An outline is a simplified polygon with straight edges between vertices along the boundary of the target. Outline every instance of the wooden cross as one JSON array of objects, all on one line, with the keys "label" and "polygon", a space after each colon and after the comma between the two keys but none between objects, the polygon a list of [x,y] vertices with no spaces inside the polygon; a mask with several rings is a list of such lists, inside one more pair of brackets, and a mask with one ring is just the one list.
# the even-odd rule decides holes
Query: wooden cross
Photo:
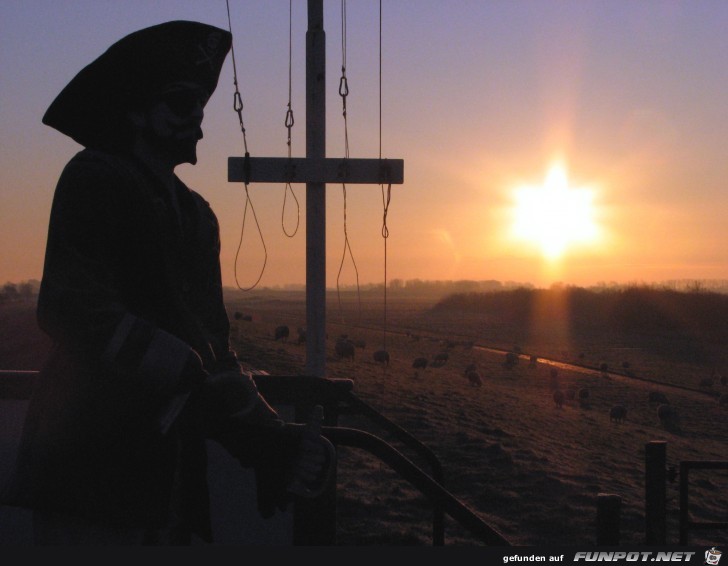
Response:
[{"label": "wooden cross", "polygon": [[228,162],[228,182],[306,183],[306,340],[307,348],[306,371],[309,376],[325,377],[326,343],[326,204],[325,187],[327,183],[362,184],[402,184],[404,163],[402,159],[372,159],[326,158],[325,47],[325,34],[323,26],[323,0],[308,0],[308,27],[306,38],[306,158],[229,157]]}]

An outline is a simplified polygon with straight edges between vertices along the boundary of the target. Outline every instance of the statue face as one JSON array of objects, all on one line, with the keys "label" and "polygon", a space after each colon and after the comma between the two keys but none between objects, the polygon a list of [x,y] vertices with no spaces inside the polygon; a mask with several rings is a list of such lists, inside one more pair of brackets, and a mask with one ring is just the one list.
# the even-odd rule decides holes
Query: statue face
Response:
[{"label": "statue face", "polygon": [[173,83],[154,95],[153,100],[143,113],[144,117],[140,132],[153,150],[160,152],[160,157],[174,166],[183,163],[195,164],[197,160],[196,145],[203,136],[201,126],[204,116],[204,107],[210,95],[193,83]]}]

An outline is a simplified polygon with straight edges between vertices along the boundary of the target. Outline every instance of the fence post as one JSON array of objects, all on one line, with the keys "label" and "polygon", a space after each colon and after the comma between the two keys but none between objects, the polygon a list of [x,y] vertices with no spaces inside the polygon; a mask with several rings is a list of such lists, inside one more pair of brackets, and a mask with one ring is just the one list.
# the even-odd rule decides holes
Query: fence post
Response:
[{"label": "fence post", "polygon": [[649,441],[645,447],[645,535],[645,543],[649,545],[666,545],[666,441]]},{"label": "fence post", "polygon": [[615,494],[599,493],[597,501],[597,538],[596,542],[597,546],[617,546],[620,542],[620,526],[621,504],[621,497]]}]

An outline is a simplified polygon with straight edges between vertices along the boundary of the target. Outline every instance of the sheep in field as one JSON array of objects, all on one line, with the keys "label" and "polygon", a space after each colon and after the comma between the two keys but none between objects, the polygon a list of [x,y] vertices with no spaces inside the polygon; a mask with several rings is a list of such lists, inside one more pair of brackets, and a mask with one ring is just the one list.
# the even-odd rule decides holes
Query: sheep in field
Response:
[{"label": "sheep in field", "polygon": [[274,340],[278,341],[279,339],[287,340],[289,336],[290,332],[289,327],[285,325],[277,326],[274,333]]},{"label": "sheep in field", "polygon": [[355,356],[355,347],[353,343],[349,340],[345,338],[341,338],[336,341],[335,347],[335,351],[336,355],[340,358],[350,358],[353,360]]},{"label": "sheep in field", "polygon": [[381,363],[386,366],[390,365],[389,364],[390,358],[389,353],[385,350],[378,350],[373,353],[373,358],[376,362]]},{"label": "sheep in field", "polygon": [[433,361],[431,365],[434,367],[442,367],[446,363],[449,358],[449,354],[445,352],[435,355],[435,356]]},{"label": "sheep in field", "polygon": [[674,409],[671,405],[663,404],[657,408],[657,415],[659,420],[665,429],[669,430],[676,429],[679,423],[679,416],[676,409]]},{"label": "sheep in field", "polygon": [[505,356],[504,367],[511,369],[517,365],[519,360],[519,355],[515,352],[506,352]]},{"label": "sheep in field", "polygon": [[657,391],[649,391],[649,402],[653,403],[670,404],[666,396],[663,392]]},{"label": "sheep in field", "polygon": [[423,357],[417,357],[413,362],[412,367],[415,369],[426,369],[428,362],[427,358]]},{"label": "sheep in field", "polygon": [[610,413],[610,421],[614,422],[619,423],[626,419],[627,409],[622,405],[616,405],[611,408]]},{"label": "sheep in field", "polygon": [[477,387],[482,387],[482,379],[480,373],[475,370],[472,370],[467,372],[466,376],[470,385]]}]

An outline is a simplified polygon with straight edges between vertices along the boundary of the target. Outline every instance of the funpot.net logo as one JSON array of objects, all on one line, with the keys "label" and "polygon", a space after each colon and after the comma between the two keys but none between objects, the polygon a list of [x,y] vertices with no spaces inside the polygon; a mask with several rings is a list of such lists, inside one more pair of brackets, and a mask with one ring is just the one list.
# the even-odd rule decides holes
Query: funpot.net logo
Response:
[{"label": "funpot.net logo", "polygon": [[654,552],[652,551],[611,551],[609,552],[597,551],[591,552],[576,552],[574,556],[574,562],[676,562],[690,562],[697,552],[675,551]]}]

